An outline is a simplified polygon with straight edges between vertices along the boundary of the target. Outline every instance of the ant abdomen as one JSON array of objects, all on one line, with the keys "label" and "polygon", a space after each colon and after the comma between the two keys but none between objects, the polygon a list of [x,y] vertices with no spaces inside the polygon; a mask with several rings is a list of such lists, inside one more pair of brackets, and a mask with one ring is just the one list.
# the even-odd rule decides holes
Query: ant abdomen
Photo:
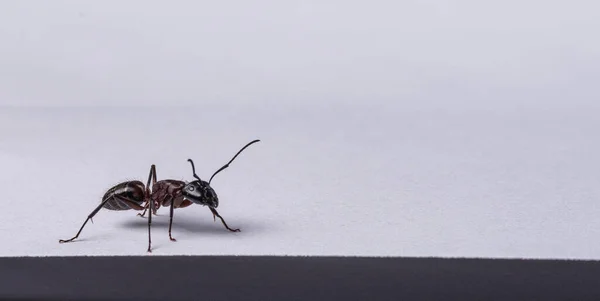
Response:
[{"label": "ant abdomen", "polygon": [[116,185],[107,191],[102,199],[102,202],[106,201],[103,207],[109,210],[115,210],[117,211],[134,209],[135,210],[140,210],[144,209],[145,195],[145,185],[140,181],[128,181]]}]

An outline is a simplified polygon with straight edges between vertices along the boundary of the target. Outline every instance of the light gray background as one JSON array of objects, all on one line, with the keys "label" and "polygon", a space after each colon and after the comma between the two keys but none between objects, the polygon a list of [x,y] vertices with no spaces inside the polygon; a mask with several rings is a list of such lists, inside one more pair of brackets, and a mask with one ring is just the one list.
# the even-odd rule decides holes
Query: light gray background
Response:
[{"label": "light gray background", "polygon": [[600,68],[600,43],[596,37],[600,22],[600,4],[596,1],[511,0],[501,1],[454,0],[446,1],[225,1],[57,1],[1,1],[0,7],[0,101],[5,104],[24,105],[140,105],[225,103],[232,104],[304,104],[387,103],[436,107],[475,106],[486,108],[499,105],[530,106],[593,105],[600,95],[596,86]]},{"label": "light gray background", "polygon": [[162,208],[154,226],[154,254],[355,255],[563,258],[598,259],[600,140],[598,136],[600,45],[594,35],[600,26],[598,5],[591,1],[506,1],[486,4],[479,1],[370,1],[226,2],[78,1],[7,1],[0,3],[0,181],[5,214],[0,226],[0,256],[71,255],[145,255],[147,236],[145,221],[131,212],[101,211],[77,243],[58,245],[58,239],[71,237],[108,188],[122,180],[146,179],[151,164],[157,164],[159,178],[192,179],[187,157],[195,160],[200,177],[207,178],[251,139],[262,138],[213,181],[222,201],[219,210],[231,226],[243,228],[241,233],[229,233],[216,223],[207,209],[197,206],[175,211],[174,235],[179,242],[167,241],[168,211]]}]

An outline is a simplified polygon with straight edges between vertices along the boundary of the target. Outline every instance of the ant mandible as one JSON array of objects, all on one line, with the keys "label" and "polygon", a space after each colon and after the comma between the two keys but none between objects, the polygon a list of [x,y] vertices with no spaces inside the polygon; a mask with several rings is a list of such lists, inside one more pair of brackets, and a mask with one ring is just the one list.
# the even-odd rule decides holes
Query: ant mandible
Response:
[{"label": "ant mandible", "polygon": [[[73,238],[66,240],[59,240],[60,243],[70,242],[78,238],[81,232],[89,220],[93,222],[92,218],[103,208],[116,211],[127,210],[144,210],[142,214],[137,214],[143,217],[146,211],[153,205],[148,215],[148,252],[151,252],[151,232],[152,214],[156,215],[156,212],[160,206],[170,207],[169,235],[170,241],[176,241],[171,234],[174,208],[184,208],[194,204],[208,206],[213,215],[213,219],[219,218],[227,230],[234,232],[240,232],[240,229],[231,229],[226,223],[216,210],[218,206],[219,202],[217,195],[210,184],[214,176],[229,166],[238,155],[246,148],[252,144],[261,140],[254,140],[243,147],[231,160],[212,175],[208,182],[201,180],[196,174],[194,164],[192,160],[188,159],[191,164],[193,175],[196,180],[188,183],[182,181],[169,179],[156,181],[156,166],[152,164],[146,187],[141,181],[129,181],[118,184],[108,190],[103,197],[100,205],[91,212],[77,233]],[[150,191],[151,179],[152,181],[152,190]]]}]

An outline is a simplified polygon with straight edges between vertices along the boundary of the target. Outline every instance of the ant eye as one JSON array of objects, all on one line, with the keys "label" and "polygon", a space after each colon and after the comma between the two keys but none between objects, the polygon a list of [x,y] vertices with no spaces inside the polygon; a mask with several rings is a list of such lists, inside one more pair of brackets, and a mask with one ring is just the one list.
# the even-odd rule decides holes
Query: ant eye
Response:
[{"label": "ant eye", "polygon": [[189,186],[188,189],[190,191],[194,191],[194,187],[193,186]]}]

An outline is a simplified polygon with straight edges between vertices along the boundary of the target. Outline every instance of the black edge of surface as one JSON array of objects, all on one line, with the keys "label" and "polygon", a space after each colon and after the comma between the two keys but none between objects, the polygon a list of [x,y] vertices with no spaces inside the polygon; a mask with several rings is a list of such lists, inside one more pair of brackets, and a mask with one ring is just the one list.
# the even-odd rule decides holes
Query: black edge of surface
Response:
[{"label": "black edge of surface", "polygon": [[5,300],[407,300],[600,300],[600,261],[468,259],[335,257],[311,257],[183,256],[142,256],[138,257],[34,257],[0,258],[0,299]]}]

